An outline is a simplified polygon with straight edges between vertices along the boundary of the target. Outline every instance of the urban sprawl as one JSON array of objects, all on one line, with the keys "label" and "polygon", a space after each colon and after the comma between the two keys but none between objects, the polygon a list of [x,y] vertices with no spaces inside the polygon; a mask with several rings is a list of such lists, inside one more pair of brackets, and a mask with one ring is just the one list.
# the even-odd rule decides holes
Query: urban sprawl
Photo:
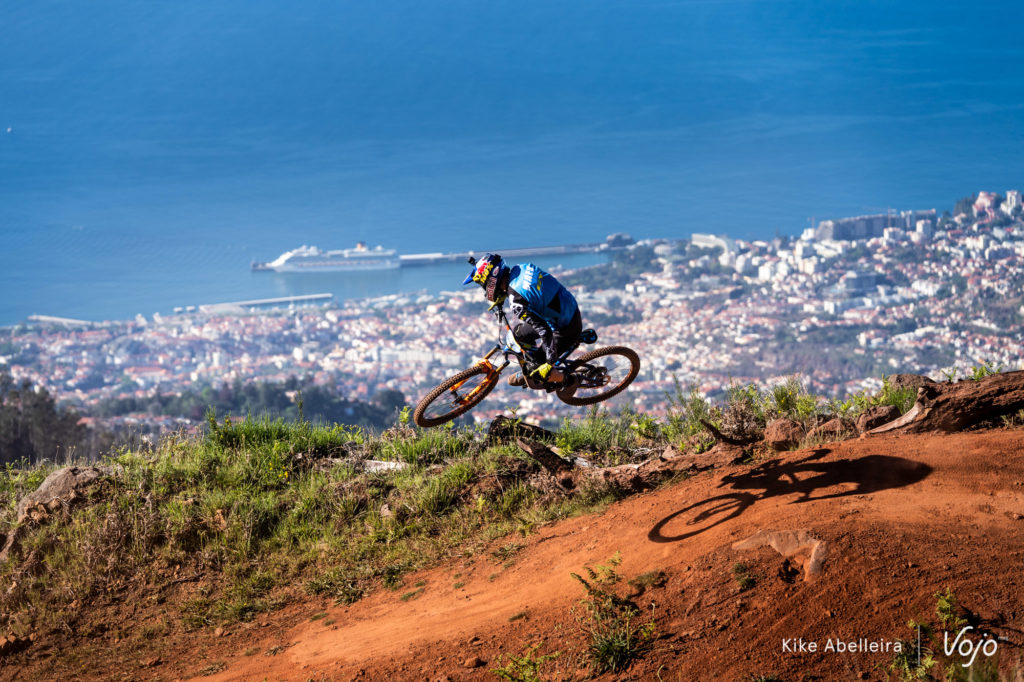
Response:
[{"label": "urban sprawl", "polygon": [[[983,364],[1004,370],[1020,368],[1024,347],[1022,298],[1024,241],[1020,191],[982,193],[949,212],[911,211],[825,221],[796,238],[748,241],[695,233],[690,240],[647,240],[628,247],[631,253],[649,254],[624,285],[602,286],[602,266],[556,273],[576,293],[586,324],[599,330],[599,345],[622,344],[636,349],[643,360],[640,377],[617,404],[662,414],[677,384],[715,397],[731,384],[752,382],[765,387],[795,374],[816,394],[838,397],[879,387],[884,374],[913,371],[941,379]],[[86,415],[104,399],[168,394],[241,380],[281,382],[291,376],[307,377],[347,398],[366,400],[382,389],[400,390],[411,404],[442,379],[473,363],[497,340],[497,327],[477,286],[458,291],[409,295],[272,311],[216,310],[113,322],[72,324],[39,317],[0,331],[0,362],[16,381],[30,381]],[[553,395],[501,385],[471,416],[482,421],[509,410],[532,421],[549,422],[580,411],[561,404]],[[127,415],[116,419],[149,425],[173,425],[173,420],[156,415]]]}]

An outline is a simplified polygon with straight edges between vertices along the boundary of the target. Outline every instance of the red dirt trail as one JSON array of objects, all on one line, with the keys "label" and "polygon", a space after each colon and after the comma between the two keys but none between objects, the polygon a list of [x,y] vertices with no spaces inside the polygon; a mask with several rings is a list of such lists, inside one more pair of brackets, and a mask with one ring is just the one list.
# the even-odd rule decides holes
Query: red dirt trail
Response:
[{"label": "red dirt trail", "polygon": [[[913,617],[935,620],[935,592],[949,586],[977,620],[1002,637],[999,657],[1005,668],[1024,650],[1024,431],[999,430],[950,435],[875,437],[782,454],[767,463],[728,465],[657,491],[620,501],[603,513],[547,525],[525,539],[506,539],[524,544],[507,568],[489,554],[406,577],[406,588],[379,592],[351,606],[330,608],[326,618],[304,622],[261,641],[233,641],[221,657],[228,666],[215,679],[494,679],[497,654],[515,654],[532,642],[547,640],[540,652],[564,652],[549,668],[554,676],[582,676],[583,659],[573,653],[584,644],[570,612],[583,593],[570,574],[622,553],[621,576],[629,577],[651,571],[665,571],[667,583],[635,599],[643,607],[654,602],[659,637],[650,653],[613,679],[737,679],[772,674],[791,679],[885,679],[895,640],[912,636],[905,623]],[[736,551],[731,545],[761,530],[804,530],[829,544],[823,571],[815,580],[782,579],[783,557],[770,548]],[[821,651],[830,639],[879,641],[880,653]],[[748,564],[759,582],[742,592],[730,571],[738,560]],[[819,642],[817,653],[788,652],[785,638]],[[242,650],[256,646],[260,654],[245,656]],[[465,667],[476,656],[478,668]],[[423,590],[409,599],[417,583]],[[282,646],[273,657],[263,653]]]},{"label": "red dirt trail", "polygon": [[[936,622],[936,591],[952,588],[974,629],[998,636],[998,661],[1005,671],[1024,668],[1024,587],[1024,430],[991,430],[949,435],[877,436],[787,453],[753,464],[726,464],[656,491],[623,499],[602,513],[540,526],[527,536],[502,538],[474,556],[404,577],[402,589],[377,591],[351,606],[326,607],[320,598],[293,604],[254,623],[226,625],[220,638],[205,629],[170,641],[154,641],[149,652],[119,652],[116,645],[77,669],[85,679],[159,679],[266,680],[495,680],[492,670],[531,644],[540,643],[539,653],[561,653],[543,668],[544,679],[588,679],[583,638],[573,612],[584,592],[571,575],[621,553],[619,572],[625,579],[660,570],[664,584],[632,597],[637,606],[654,615],[657,636],[650,650],[623,672],[598,678],[612,680],[748,680],[773,674],[784,680],[888,680],[896,641],[913,637],[907,620]],[[761,531],[803,531],[827,544],[822,571],[807,582],[799,572],[809,550],[788,560],[770,547],[737,551],[732,545]],[[41,652],[0,670],[0,679],[52,678]],[[732,569],[742,561],[757,584],[742,591]],[[833,641],[865,641],[867,650],[836,651],[826,648]],[[512,543],[522,546],[501,560],[493,552]],[[817,644],[818,651],[800,651],[796,639]],[[942,658],[931,672],[942,680],[941,667],[956,660]],[[932,648],[942,655],[942,634]]]}]

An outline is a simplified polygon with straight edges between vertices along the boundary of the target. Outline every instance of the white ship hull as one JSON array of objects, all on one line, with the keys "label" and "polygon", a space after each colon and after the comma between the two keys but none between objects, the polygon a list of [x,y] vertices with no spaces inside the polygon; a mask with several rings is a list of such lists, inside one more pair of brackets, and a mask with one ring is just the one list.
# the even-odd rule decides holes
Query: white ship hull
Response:
[{"label": "white ship hull", "polygon": [[308,272],[313,271],[322,272],[386,270],[398,269],[401,265],[398,259],[383,261],[359,262],[349,261],[331,261],[300,263],[289,263],[275,267],[267,267],[266,269],[278,272]]},{"label": "white ship hull", "polygon": [[316,247],[305,246],[286,252],[273,261],[267,262],[253,262],[252,270],[266,270],[278,272],[326,272],[391,270],[401,267],[401,261],[395,250],[378,247],[371,250],[361,243],[354,249],[323,251]]}]

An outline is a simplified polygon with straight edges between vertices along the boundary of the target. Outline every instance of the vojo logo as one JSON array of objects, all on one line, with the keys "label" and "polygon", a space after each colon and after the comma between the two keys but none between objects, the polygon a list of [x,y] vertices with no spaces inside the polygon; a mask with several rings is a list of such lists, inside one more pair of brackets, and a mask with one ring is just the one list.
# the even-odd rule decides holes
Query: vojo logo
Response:
[{"label": "vojo logo", "polygon": [[965,636],[974,627],[969,625],[961,629],[950,644],[948,631],[944,631],[943,644],[943,651],[946,656],[951,656],[955,652],[968,661],[960,664],[964,667],[971,667],[980,651],[986,657],[991,657],[998,652],[998,639],[987,633],[983,633],[983,638],[979,641],[972,641]]}]

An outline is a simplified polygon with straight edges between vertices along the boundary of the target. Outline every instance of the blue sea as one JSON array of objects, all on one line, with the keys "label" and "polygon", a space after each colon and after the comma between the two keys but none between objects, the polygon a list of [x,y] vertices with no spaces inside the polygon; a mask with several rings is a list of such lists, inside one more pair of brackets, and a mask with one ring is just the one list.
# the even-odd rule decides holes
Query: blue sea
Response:
[{"label": "blue sea", "polygon": [[0,0],[0,325],[12,325],[34,313],[97,320],[171,311],[175,306],[327,290],[343,298],[458,287],[462,268],[451,266],[356,276],[285,276],[250,272],[249,265],[305,243],[340,249],[361,240],[407,253],[517,247],[599,240],[619,230],[641,237],[684,237],[706,231],[753,239],[798,233],[817,219],[912,208],[950,209],[961,195],[1024,187],[1024,10],[1018,2],[714,0],[498,0],[245,2],[101,0],[97,2]]}]

